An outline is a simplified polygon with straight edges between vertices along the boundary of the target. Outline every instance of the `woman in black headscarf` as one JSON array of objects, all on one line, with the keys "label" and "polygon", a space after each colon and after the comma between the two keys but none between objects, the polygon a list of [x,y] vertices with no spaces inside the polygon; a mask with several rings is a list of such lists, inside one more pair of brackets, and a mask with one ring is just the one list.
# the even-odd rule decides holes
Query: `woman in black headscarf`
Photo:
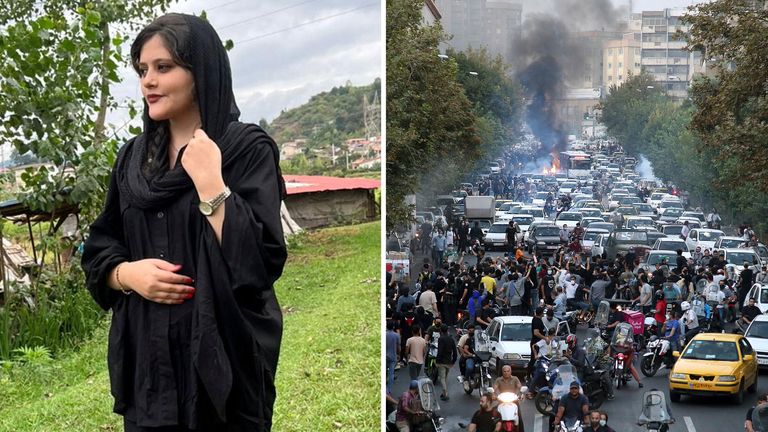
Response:
[{"label": "woman in black headscarf", "polygon": [[121,148],[112,174],[104,210],[91,227],[82,260],[90,293],[102,308],[113,311],[109,340],[108,361],[115,412],[124,416],[125,431],[270,431],[275,391],[274,382],[282,329],[282,316],[273,289],[287,259],[279,210],[286,191],[279,168],[279,153],[273,140],[258,125],[239,123],[227,55],[215,30],[206,21],[190,15],[170,14],[159,18],[140,32],[131,49],[132,62],[139,75],[144,101],[144,131]]}]

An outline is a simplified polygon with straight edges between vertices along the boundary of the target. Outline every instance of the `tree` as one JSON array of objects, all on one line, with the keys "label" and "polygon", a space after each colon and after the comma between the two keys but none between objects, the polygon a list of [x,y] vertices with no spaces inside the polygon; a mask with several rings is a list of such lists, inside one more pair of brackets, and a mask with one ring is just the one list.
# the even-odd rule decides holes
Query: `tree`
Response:
[{"label": "tree", "polygon": [[696,5],[682,19],[692,27],[687,37],[690,48],[703,50],[709,67],[715,69],[715,76],[703,76],[692,85],[690,93],[696,109],[691,122],[691,128],[708,148],[712,149],[721,165],[720,188],[728,188],[734,184],[749,184],[753,191],[768,192],[768,155],[765,151],[768,146],[768,96],[765,91],[768,80],[768,46],[765,42],[766,26],[768,22],[768,11],[750,0],[722,0]]},{"label": "tree", "polygon": [[[116,133],[106,122],[106,115],[116,104],[110,93],[110,86],[120,80],[117,73],[119,65],[127,61],[122,53],[126,31],[135,30],[147,23],[158,10],[165,10],[172,0],[103,0],[88,2],[80,0],[50,0],[43,2],[20,0],[11,8],[0,8],[0,55],[5,61],[0,64],[0,140],[11,143],[19,154],[29,154],[57,165],[59,174],[52,175],[44,168],[28,170],[23,177],[29,188],[21,198],[33,208],[51,212],[61,200],[79,204],[84,223],[91,221],[102,205],[109,173],[115,158],[118,141]],[[74,170],[74,175],[65,175],[65,166]],[[72,191],[65,195],[58,193],[67,186]],[[136,115],[136,108],[131,108],[132,115]]]},{"label": "tree", "polygon": [[462,171],[444,169],[444,161],[453,160],[463,164],[476,160],[479,156],[480,139],[477,133],[475,115],[462,87],[456,79],[458,68],[454,60],[442,60],[439,56],[438,45],[447,38],[439,24],[428,26],[423,23],[421,13],[423,2],[418,0],[388,0],[386,8],[387,108],[387,230],[410,223],[412,210],[405,202],[405,197],[419,189],[421,180],[426,178],[444,184],[453,184]]},{"label": "tree", "polygon": [[662,91],[658,88],[659,84],[655,82],[652,76],[647,73],[629,77],[620,87],[615,84],[610,86],[608,96],[598,105],[602,114],[599,120],[606,125],[607,133],[617,138],[627,152],[634,155],[640,154],[644,144],[642,138],[643,131],[651,114],[665,99]]}]

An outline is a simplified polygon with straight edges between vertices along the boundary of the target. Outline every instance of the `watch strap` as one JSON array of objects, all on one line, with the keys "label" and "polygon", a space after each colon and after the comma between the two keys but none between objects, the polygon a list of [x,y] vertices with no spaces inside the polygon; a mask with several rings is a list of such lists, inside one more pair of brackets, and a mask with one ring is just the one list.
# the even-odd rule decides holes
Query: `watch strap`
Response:
[{"label": "watch strap", "polygon": [[229,187],[225,187],[224,191],[212,199],[206,202],[211,208],[214,212],[231,194]]}]

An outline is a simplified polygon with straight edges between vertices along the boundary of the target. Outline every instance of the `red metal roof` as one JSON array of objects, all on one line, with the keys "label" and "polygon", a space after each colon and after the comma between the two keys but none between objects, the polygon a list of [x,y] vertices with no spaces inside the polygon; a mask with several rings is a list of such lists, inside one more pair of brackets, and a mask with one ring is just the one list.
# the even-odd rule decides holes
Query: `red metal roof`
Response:
[{"label": "red metal roof", "polygon": [[377,189],[381,187],[380,180],[364,178],[344,178],[321,176],[284,175],[288,195],[316,192],[340,190],[365,189]]}]

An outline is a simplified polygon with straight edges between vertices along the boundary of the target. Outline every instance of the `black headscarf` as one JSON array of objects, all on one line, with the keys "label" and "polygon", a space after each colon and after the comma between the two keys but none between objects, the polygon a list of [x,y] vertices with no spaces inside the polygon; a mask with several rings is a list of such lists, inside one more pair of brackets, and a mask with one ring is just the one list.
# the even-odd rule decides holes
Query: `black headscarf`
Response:
[{"label": "black headscarf", "polygon": [[[201,128],[221,148],[223,169],[237,159],[249,146],[266,139],[273,149],[282,199],[286,197],[286,190],[279,166],[279,151],[274,141],[258,125],[238,123],[240,112],[235,102],[232,86],[231,71],[227,54],[217,33],[208,22],[196,16],[181,14],[167,14],[182,18],[188,29],[188,37],[181,39],[178,48],[179,55],[191,68],[202,124]],[[162,125],[149,117],[148,105],[144,100],[144,132],[126,145],[117,160],[118,183],[121,194],[132,206],[143,209],[152,209],[164,206],[194,186],[190,178],[180,163],[185,147],[180,150],[175,168],[163,171],[156,175],[147,175],[143,168],[151,156],[157,159],[156,163],[163,165],[167,157],[167,142],[157,142],[157,136]]]}]

